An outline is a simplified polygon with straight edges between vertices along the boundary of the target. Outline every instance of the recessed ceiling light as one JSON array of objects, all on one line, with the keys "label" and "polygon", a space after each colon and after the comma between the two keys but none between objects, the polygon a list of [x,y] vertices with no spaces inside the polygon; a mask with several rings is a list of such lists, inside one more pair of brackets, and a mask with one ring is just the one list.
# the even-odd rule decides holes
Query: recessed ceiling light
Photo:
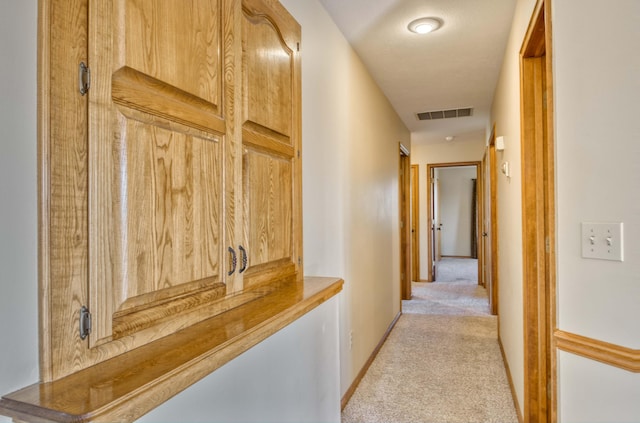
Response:
[{"label": "recessed ceiling light", "polygon": [[409,23],[408,28],[412,32],[419,34],[424,34],[432,32],[438,29],[441,25],[441,21],[435,18],[421,18],[413,21]]},{"label": "recessed ceiling light", "polygon": [[446,136],[445,139],[448,143],[449,142],[453,141],[455,137],[453,136]]}]

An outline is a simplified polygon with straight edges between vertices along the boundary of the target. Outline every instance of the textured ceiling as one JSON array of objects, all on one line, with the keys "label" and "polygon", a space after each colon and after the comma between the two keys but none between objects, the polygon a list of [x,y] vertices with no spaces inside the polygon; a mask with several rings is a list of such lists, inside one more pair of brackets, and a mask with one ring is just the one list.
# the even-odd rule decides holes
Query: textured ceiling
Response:
[{"label": "textured ceiling", "polygon": [[[446,136],[456,136],[454,142],[480,138],[484,140],[492,100],[512,20],[516,0],[320,0],[362,60],[412,134],[413,143],[441,143]],[[419,121],[415,114],[420,112],[461,108],[474,107],[473,117],[425,121]],[[444,22],[438,31],[424,35],[413,34],[406,29],[410,21],[422,17],[436,17]]]}]

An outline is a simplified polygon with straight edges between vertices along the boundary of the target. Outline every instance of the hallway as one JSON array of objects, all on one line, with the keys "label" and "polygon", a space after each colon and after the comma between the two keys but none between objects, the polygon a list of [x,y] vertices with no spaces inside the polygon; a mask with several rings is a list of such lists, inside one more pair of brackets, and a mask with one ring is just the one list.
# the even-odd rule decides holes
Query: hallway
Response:
[{"label": "hallway", "polygon": [[515,409],[497,339],[497,317],[489,315],[486,291],[473,280],[457,280],[447,282],[413,283],[413,300],[403,301],[403,314],[342,413],[342,423],[360,422],[518,422]]}]

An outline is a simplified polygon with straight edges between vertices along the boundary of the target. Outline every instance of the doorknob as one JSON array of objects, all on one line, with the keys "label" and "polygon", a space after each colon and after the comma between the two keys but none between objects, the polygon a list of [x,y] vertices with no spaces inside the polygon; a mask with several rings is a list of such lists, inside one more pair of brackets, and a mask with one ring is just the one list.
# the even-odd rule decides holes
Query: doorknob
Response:
[{"label": "doorknob", "polygon": [[482,235],[483,237],[487,237],[488,235],[488,233],[487,232],[483,232]]}]

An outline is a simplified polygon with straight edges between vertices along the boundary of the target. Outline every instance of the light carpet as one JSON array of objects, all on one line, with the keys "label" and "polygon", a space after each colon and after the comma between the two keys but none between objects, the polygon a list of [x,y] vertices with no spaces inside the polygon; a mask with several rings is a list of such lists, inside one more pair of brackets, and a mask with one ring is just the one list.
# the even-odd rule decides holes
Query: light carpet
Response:
[{"label": "light carpet", "polygon": [[474,281],[478,281],[478,263],[477,259],[444,257],[436,262],[436,281],[440,282],[461,280]]},{"label": "light carpet", "polygon": [[485,291],[474,281],[456,281],[458,282],[413,283],[414,300],[402,302],[404,312],[344,410],[342,417],[343,423],[360,422],[431,422],[435,423],[518,422],[497,339],[497,318],[489,315]]}]

